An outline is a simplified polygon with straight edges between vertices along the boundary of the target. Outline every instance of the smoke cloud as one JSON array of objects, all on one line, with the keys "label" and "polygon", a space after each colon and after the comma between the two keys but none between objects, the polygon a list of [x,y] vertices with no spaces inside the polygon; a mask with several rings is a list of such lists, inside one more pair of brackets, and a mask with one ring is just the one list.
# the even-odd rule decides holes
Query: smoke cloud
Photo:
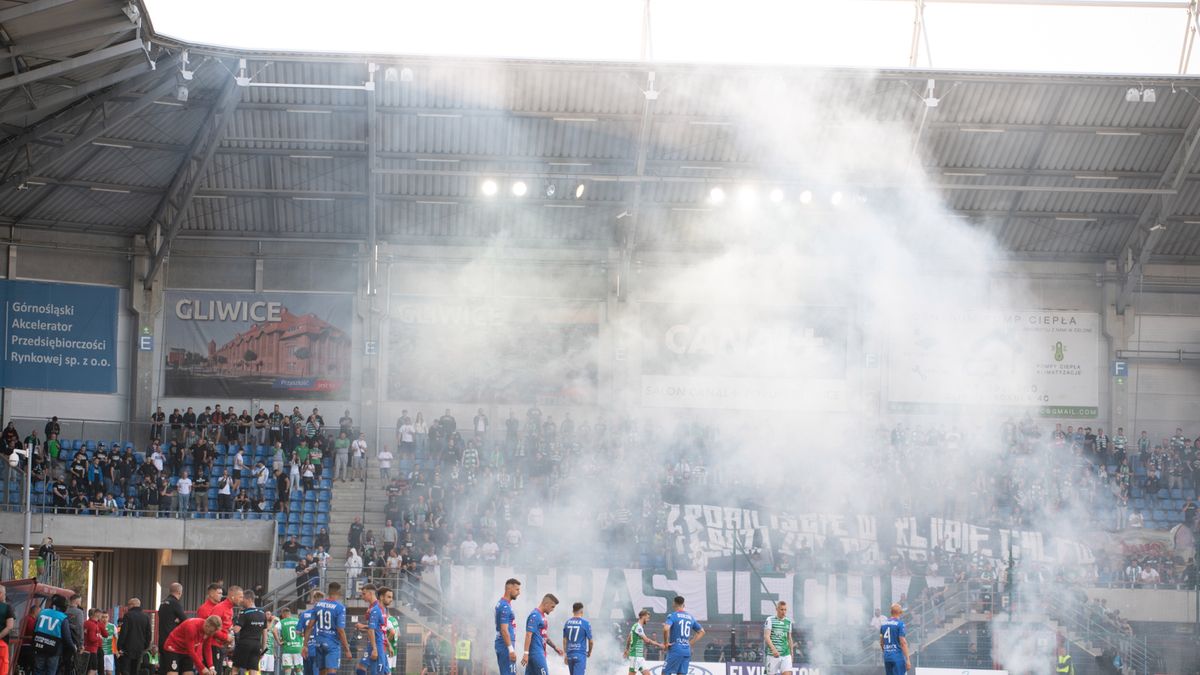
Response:
[{"label": "smoke cloud", "polygon": [[[499,471],[484,468],[450,513],[455,545],[483,514],[516,522],[524,541],[512,561],[530,574],[550,568],[638,568],[647,563],[639,550],[663,550],[679,566],[705,564],[676,549],[678,533],[667,531],[667,502],[726,504],[790,513],[871,514],[886,522],[909,514],[988,522],[993,492],[1013,486],[1058,489],[1040,482],[1058,456],[1013,457],[1019,435],[1002,433],[1005,419],[1017,430],[1022,408],[1038,404],[1037,392],[1003,356],[1015,310],[1039,309],[1028,293],[1010,278],[999,281],[1005,255],[984,229],[949,212],[926,176],[913,123],[877,119],[885,101],[903,98],[911,114],[936,116],[905,83],[796,73],[729,79],[718,91],[659,74],[660,103],[674,110],[725,109],[737,120],[732,126],[691,127],[668,121],[654,137],[651,158],[682,158],[736,144],[747,163],[769,168],[739,177],[737,168],[715,173],[708,185],[647,184],[647,198],[692,199],[696,208],[655,219],[646,206],[636,215],[639,245],[620,281],[627,297],[602,303],[597,334],[529,333],[530,321],[564,321],[611,285],[617,270],[586,262],[537,267],[514,259],[503,238],[461,268],[445,292],[445,304],[484,305],[501,314],[439,346],[445,358],[409,369],[406,380],[439,381],[451,361],[454,371],[503,370],[506,357],[517,359],[526,380],[561,382],[570,397],[547,397],[537,404],[558,423],[571,412],[582,447],[578,452],[510,452]],[[1012,623],[998,617],[994,659],[1023,672],[1049,672],[1051,660],[1041,624]],[[1019,521],[999,521],[1076,540],[1090,518],[1079,501],[1065,500],[1051,516],[1032,508]],[[628,617],[597,616],[598,600],[588,610],[597,632],[596,667],[615,673],[622,648],[608,625]],[[834,658],[845,645],[844,629],[810,624],[792,608],[810,643],[809,659]],[[511,407],[525,430],[527,403],[508,405],[509,392],[495,393],[492,443],[504,446],[503,417]],[[451,615],[478,627],[479,648],[485,649],[493,634],[490,612],[480,617],[474,607],[451,607]],[[577,587],[553,589],[564,602],[551,618],[550,635],[558,639]],[[899,364],[907,368],[905,398],[921,405],[896,409]],[[525,617],[539,599],[527,593],[516,604],[520,641]],[[521,351],[544,349],[553,355],[540,370]],[[868,621],[871,608],[854,603],[836,611]],[[669,237],[684,236],[693,244],[687,253],[671,252]],[[1050,584],[1065,573],[1045,562],[1038,571]],[[725,191],[723,204],[704,203],[714,186]],[[648,627],[657,636],[663,616],[659,605]],[[585,364],[595,360],[614,371],[595,374]],[[595,442],[601,424],[608,430],[608,443]],[[896,344],[910,346],[911,354],[888,350]],[[583,421],[591,427],[591,440],[584,442]],[[489,607],[501,589],[488,589]],[[558,343],[529,345],[530,337]]]}]

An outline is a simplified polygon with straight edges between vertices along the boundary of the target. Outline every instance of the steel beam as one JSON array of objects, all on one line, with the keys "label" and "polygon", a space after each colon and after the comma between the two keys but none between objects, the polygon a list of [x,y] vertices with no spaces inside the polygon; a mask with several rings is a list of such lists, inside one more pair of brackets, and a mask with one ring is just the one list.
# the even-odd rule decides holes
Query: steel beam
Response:
[{"label": "steel beam", "polygon": [[178,170],[147,228],[147,241],[153,240],[151,236],[156,228],[160,229],[161,237],[144,279],[144,288],[148,290],[152,287],[154,277],[169,254],[172,243],[181,230],[188,207],[200,184],[241,98],[241,91],[233,77],[229,77],[219,99],[212,107],[203,127],[198,131],[189,153]]},{"label": "steel beam", "polygon": [[136,30],[138,26],[123,18],[95,25],[76,31],[65,33],[58,30],[43,32],[26,38],[19,44],[15,44],[0,50],[0,60],[21,56],[37,56],[37,58],[51,58],[39,53],[51,50],[61,50],[64,46],[109,35]]},{"label": "steel beam", "polygon": [[[0,188],[22,183],[28,176],[44,174],[72,155],[143,110],[155,100],[164,95],[175,87],[175,73],[170,73],[158,81],[135,102],[125,105],[110,116],[107,116],[97,124],[86,126],[68,142],[55,152],[42,157],[32,166],[23,171],[11,174],[0,181]],[[92,109],[88,114],[95,113],[98,107]]]},{"label": "steel beam", "polygon": [[[26,110],[13,110],[0,115],[0,124],[14,124],[25,127],[38,123],[64,106],[83,99],[94,93],[112,86],[127,82],[142,75],[153,72],[156,68],[147,61],[140,60],[136,63],[113,73],[93,79],[61,92],[40,98],[36,107]],[[124,96],[135,87],[121,88],[120,96]],[[104,95],[105,102],[114,100],[115,96]],[[95,99],[83,101],[83,105],[91,104]]]},{"label": "steel beam", "polygon": [[[1124,313],[1132,298],[1136,285],[1143,275],[1145,267],[1165,231],[1164,221],[1172,217],[1177,200],[1174,193],[1149,200],[1119,252],[1123,260],[1133,256],[1133,262],[1124,273],[1116,301],[1116,310],[1120,315]],[[1186,178],[1196,150],[1200,142],[1200,106],[1198,104],[1183,138],[1176,148],[1159,182],[1159,186],[1176,192]]]},{"label": "steel beam", "polygon": [[369,293],[373,294],[378,292],[377,208],[376,197],[377,189],[375,172],[377,167],[377,132],[376,93],[373,87],[366,91],[366,132],[367,154],[366,180],[367,198],[366,211],[367,227],[368,285]]},{"label": "steel beam", "polygon": [[33,0],[33,1],[0,10],[0,23],[4,23],[9,21],[36,13],[44,11],[73,2],[75,0]]},{"label": "steel beam", "polygon": [[60,76],[73,70],[89,66],[122,56],[135,51],[145,51],[146,46],[140,39],[135,38],[125,42],[75,57],[53,63],[48,65],[0,79],[0,92],[17,87],[26,85],[49,78]]}]

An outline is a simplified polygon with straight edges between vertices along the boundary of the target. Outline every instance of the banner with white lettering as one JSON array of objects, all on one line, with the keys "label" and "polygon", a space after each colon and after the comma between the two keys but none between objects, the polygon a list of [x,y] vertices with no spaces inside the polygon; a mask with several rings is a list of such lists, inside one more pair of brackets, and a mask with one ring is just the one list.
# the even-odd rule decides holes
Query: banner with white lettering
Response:
[{"label": "banner with white lettering", "polygon": [[543,405],[571,405],[595,403],[598,383],[599,303],[529,299],[525,300],[401,297],[393,297],[389,319],[387,362],[389,400],[511,404],[532,402]]},{"label": "banner with white lettering", "polygon": [[348,396],[351,364],[350,332],[352,321],[352,296],[335,294],[166,291],[163,394],[167,396],[190,397],[207,396],[241,398],[337,399]]},{"label": "banner with white lettering", "polygon": [[118,300],[118,290],[112,287],[11,280],[0,280],[0,294],[5,310],[5,346],[3,359],[0,363],[0,386],[20,389],[112,393],[117,391],[116,355]]},{"label": "banner with white lettering", "polygon": [[899,553],[911,561],[926,561],[938,547],[947,552],[981,557],[996,563],[1006,560],[1010,550],[1015,560],[1057,564],[1094,565],[1095,557],[1090,547],[1078,542],[1038,532],[981,526],[951,519],[902,517],[892,520],[866,515],[764,513],[755,509],[695,504],[675,504],[668,508],[667,528],[674,534],[676,553],[690,559],[695,567],[712,567],[717,560],[753,553],[765,557],[790,557],[802,552],[832,551],[836,558],[850,555],[864,563],[879,562]]},{"label": "banner with white lettering", "polygon": [[772,307],[747,305],[735,307],[676,305],[645,303],[641,304],[641,400],[644,405],[656,407],[753,410],[843,411],[847,404],[846,374],[848,310],[837,307]]},{"label": "banner with white lettering", "polygon": [[[519,627],[544,595],[552,592],[565,603],[582,602],[594,626],[617,624],[623,626],[622,637],[641,609],[652,611],[651,623],[659,628],[676,594],[685,597],[687,610],[703,623],[761,622],[775,613],[775,602],[787,600],[797,621],[836,625],[867,626],[874,608],[885,607],[906,597],[915,597],[928,587],[945,586],[944,577],[844,574],[824,572],[800,573],[762,573],[719,571],[628,569],[460,566],[453,565],[443,583],[443,591],[455,615],[479,617],[480,627],[493,632],[492,611],[508,577],[522,581],[522,593],[513,606]],[[561,624],[571,613],[560,611],[551,615],[550,635],[561,635]]]},{"label": "banner with white lettering", "polygon": [[887,357],[887,396],[892,412],[930,412],[943,409],[979,406],[1037,410],[1042,417],[1089,418],[1097,417],[1102,368],[1100,315],[1093,313],[1046,310],[1012,311],[982,310],[919,314],[891,327]]}]

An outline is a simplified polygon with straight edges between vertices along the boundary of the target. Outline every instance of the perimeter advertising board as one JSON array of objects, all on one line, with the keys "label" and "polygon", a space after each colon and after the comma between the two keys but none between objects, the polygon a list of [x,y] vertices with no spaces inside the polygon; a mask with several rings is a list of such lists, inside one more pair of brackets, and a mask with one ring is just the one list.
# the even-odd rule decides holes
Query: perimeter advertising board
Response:
[{"label": "perimeter advertising board", "polygon": [[163,391],[165,396],[192,397],[207,396],[241,398],[338,399],[347,396],[351,368],[350,339],[352,296],[332,294],[166,291],[166,306]]},{"label": "perimeter advertising board", "polygon": [[0,386],[10,388],[98,393],[116,393],[116,357],[118,290],[112,287],[11,280],[2,280],[0,284],[0,297],[4,301],[5,321],[4,354],[0,369]]},{"label": "perimeter advertising board", "polygon": [[1101,370],[1100,359],[1101,341],[1100,316],[1094,313],[1047,310],[1015,311],[969,310],[963,312],[919,314],[892,328],[889,334],[888,365],[888,396],[892,412],[926,412],[967,406],[1035,410],[1042,416],[1092,418],[1098,415]]},{"label": "perimeter advertising board", "polygon": [[641,400],[644,405],[656,407],[752,410],[838,411],[846,410],[847,309],[835,307],[722,307],[642,303],[641,308]]}]

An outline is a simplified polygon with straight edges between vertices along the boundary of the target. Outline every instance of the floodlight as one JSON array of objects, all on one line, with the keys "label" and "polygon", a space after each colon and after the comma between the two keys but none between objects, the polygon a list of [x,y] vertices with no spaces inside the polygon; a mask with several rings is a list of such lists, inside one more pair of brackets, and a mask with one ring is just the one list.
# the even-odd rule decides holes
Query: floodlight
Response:
[{"label": "floodlight", "polygon": [[1142,93],[1142,101],[1145,103],[1156,103],[1156,91],[1152,88],[1145,88]]},{"label": "floodlight", "polygon": [[553,198],[556,192],[556,186],[552,183],[547,183],[544,190],[545,196],[548,198]]},{"label": "floodlight", "polygon": [[395,83],[399,81],[399,74],[397,69],[393,67],[387,67],[384,72],[384,76],[385,82],[390,83]]},{"label": "floodlight", "polygon": [[745,186],[741,186],[738,190],[737,197],[739,204],[745,207],[751,206],[757,201],[758,195],[756,191],[752,186],[747,185]]},{"label": "floodlight", "polygon": [[1127,90],[1125,97],[1126,102],[1141,102],[1141,92],[1137,87],[1132,87]]},{"label": "floodlight", "polygon": [[843,200],[843,193],[839,191],[834,191],[830,197],[830,201],[832,205],[837,206],[841,204]]},{"label": "floodlight", "polygon": [[784,198],[784,193],[781,188],[776,188],[771,190],[769,194],[769,198],[771,202],[776,203],[781,203]]},{"label": "floodlight", "polygon": [[576,199],[581,199],[586,191],[586,186],[583,182],[579,182],[575,188],[574,194]]},{"label": "floodlight", "polygon": [[708,199],[710,203],[715,204],[723,203],[725,196],[725,192],[720,186],[711,188]]},{"label": "floodlight", "polygon": [[189,88],[185,85],[181,84],[177,86],[175,93],[175,98],[180,102],[187,102],[189,97]]},{"label": "floodlight", "polygon": [[528,187],[525,182],[521,181],[517,181],[512,184],[511,188],[512,194],[518,197],[522,197],[527,193]]},{"label": "floodlight", "polygon": [[810,190],[805,190],[800,193],[799,197],[799,201],[803,204],[810,204],[813,199],[813,194]]},{"label": "floodlight", "polygon": [[481,190],[485,196],[493,196],[497,194],[498,190],[498,185],[494,180],[488,179],[482,183]]},{"label": "floodlight", "polygon": [[412,68],[405,67],[400,70],[400,82],[412,82],[414,78],[414,74]]}]

